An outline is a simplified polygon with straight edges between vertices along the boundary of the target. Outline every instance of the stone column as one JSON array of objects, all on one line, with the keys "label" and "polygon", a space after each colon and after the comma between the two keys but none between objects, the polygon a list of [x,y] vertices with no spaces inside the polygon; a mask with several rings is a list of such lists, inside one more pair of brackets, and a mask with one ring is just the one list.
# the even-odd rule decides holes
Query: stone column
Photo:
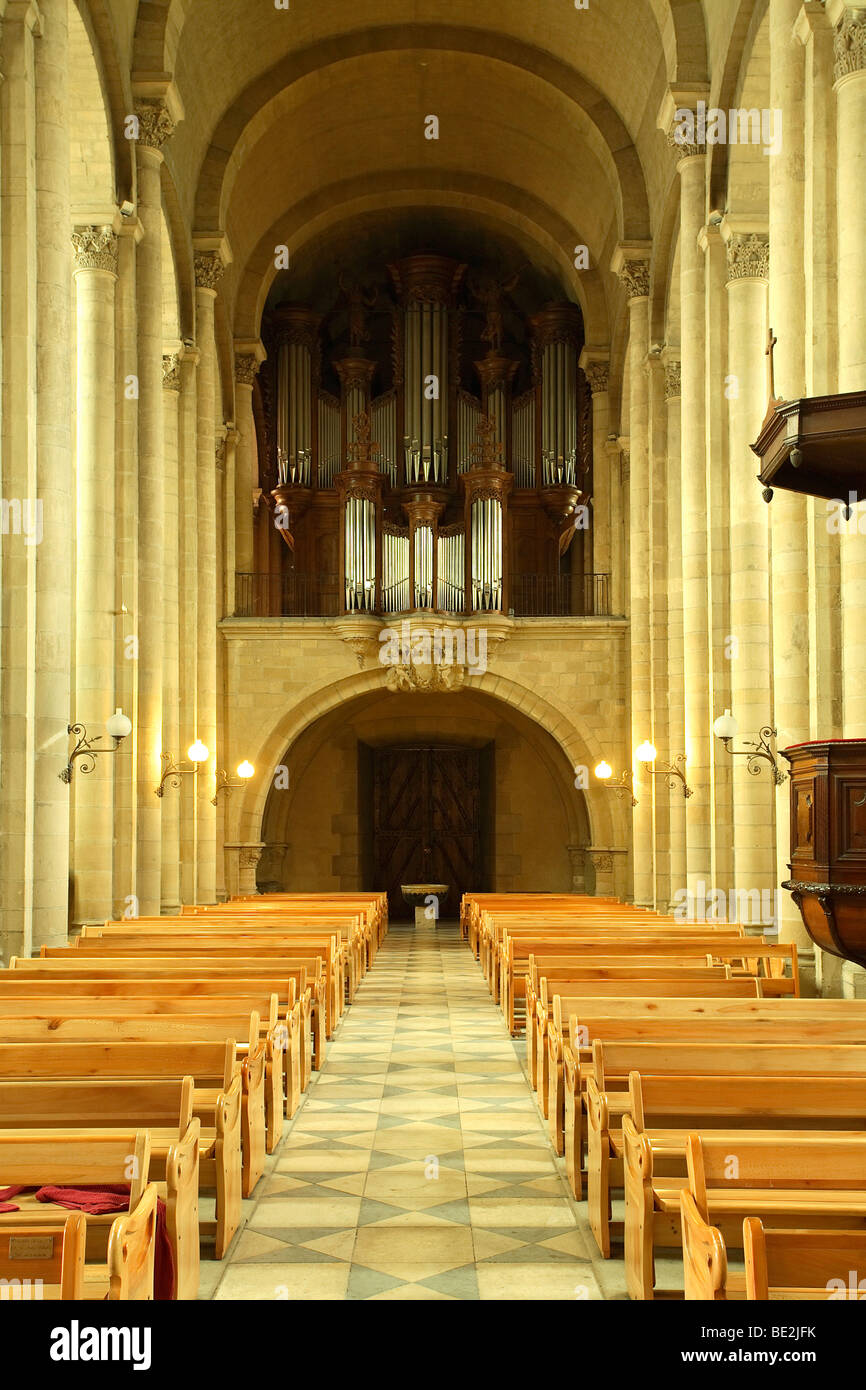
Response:
[{"label": "stone column", "polygon": [[687,884],[694,890],[700,881],[710,885],[713,876],[710,699],[711,685],[708,510],[706,452],[706,367],[707,363],[704,255],[698,241],[705,219],[706,148],[698,145],[679,145],[669,136],[679,156],[680,198],[681,408],[681,468],[684,670],[686,729],[687,779],[694,793],[687,807]]},{"label": "stone column", "polygon": [[725,286],[727,277],[725,249],[718,224],[712,223],[703,228],[698,241],[705,255],[706,351],[706,472],[708,573],[707,590],[709,650],[708,745],[711,797],[711,868],[713,885],[726,891],[733,882],[732,809],[731,760],[712,735],[712,723],[717,713],[730,705],[730,656],[729,560],[730,542],[729,490],[728,389],[719,389],[727,370],[727,307]]},{"label": "stone column", "polygon": [[585,869],[586,847],[579,845],[566,845],[569,856],[571,872],[571,892],[585,894],[586,890]]},{"label": "stone column", "polygon": [[[668,737],[671,749],[681,751],[686,748],[683,619],[683,580],[681,502],[681,369],[678,349],[670,348],[661,353],[665,376],[665,398],[667,413],[667,468],[663,491],[667,502],[667,568],[665,588],[667,604]],[[670,898],[667,905],[660,902],[660,907],[673,910],[681,900],[677,895],[687,887],[686,844],[686,798],[674,795],[670,804]]]},{"label": "stone column", "polygon": [[[650,274],[647,254],[638,255],[629,248],[619,247],[612,264],[626,292],[629,309],[629,395],[628,412],[630,447],[629,547],[630,594],[631,752],[646,738],[654,738],[652,686],[652,521],[648,448],[648,393],[645,366],[649,343],[649,298]],[[632,811],[634,899],[637,906],[654,906],[654,779],[634,765],[636,805]]]},{"label": "stone column", "polygon": [[[804,151],[803,144],[804,50],[793,32],[801,7],[800,0],[769,0],[770,108],[782,112],[783,145],[780,153],[769,157],[769,235],[772,254],[769,282],[769,324],[778,340],[775,350],[775,394],[788,400],[805,395]],[[773,680],[774,684],[774,718],[780,748],[809,738],[809,691],[810,679],[808,563],[808,506],[805,498],[778,488],[770,505]],[[776,883],[787,877],[790,851],[789,816],[789,787],[786,781],[776,793]],[[781,893],[780,938],[810,947],[800,915],[788,893]]]},{"label": "stone column", "polygon": [[[649,492],[651,589],[650,625],[652,660],[652,721],[654,741],[671,757],[683,751],[684,743],[674,744],[671,736],[669,716],[670,682],[668,655],[670,624],[667,577],[668,555],[667,443],[667,408],[665,402],[665,371],[660,348],[655,346],[650,349],[645,366],[648,395]],[[654,904],[664,911],[671,897],[671,829],[677,803],[684,800],[678,786],[672,790],[663,779],[653,779],[657,786],[654,808]]]},{"label": "stone column", "polygon": [[[217,765],[217,662],[218,576],[215,527],[201,527],[198,534],[197,651],[197,734],[209,748],[210,756],[196,778],[197,853],[197,902],[204,904],[216,902],[216,808],[212,806]],[[197,409],[197,506],[217,509],[216,439],[215,435],[217,368],[214,328],[214,308],[217,284],[224,271],[224,261],[220,251],[209,249],[195,252],[197,338],[201,357],[198,372]]]},{"label": "stone column", "polygon": [[115,699],[133,721],[133,731],[113,756],[115,840],[114,853],[114,918],[135,914],[137,901],[136,839],[138,804],[138,618],[138,347],[136,309],[136,255],[143,228],[137,218],[123,218],[118,234],[118,277],[115,294],[115,413],[116,417],[115,454]]},{"label": "stone column", "polygon": [[[182,756],[194,738],[197,725],[198,571],[198,548],[199,528],[195,521],[198,511],[197,477],[197,371],[200,355],[196,347],[188,342],[179,354],[180,387],[178,452],[179,456],[179,650],[179,710],[178,755]],[[196,787],[198,778],[185,777],[179,794],[181,849],[181,903],[193,903],[196,884],[197,810]]]},{"label": "stone column", "polygon": [[256,879],[258,866],[265,848],[265,842],[250,842],[248,843],[225,843],[224,848],[226,864],[225,869],[226,892],[227,898],[257,893]]},{"label": "stone column", "polygon": [[70,456],[72,447],[71,423],[72,269],[70,182],[69,58],[67,0],[41,0],[42,33],[36,49],[37,378],[37,482],[42,514],[42,536],[36,561],[36,662],[33,680],[33,733],[35,750],[34,801],[33,946],[64,944],[68,937],[70,789],[57,777],[68,745],[67,727],[72,699],[72,548],[69,542],[75,502]]},{"label": "stone column", "polygon": [[614,541],[612,530],[612,498],[611,459],[607,449],[607,442],[610,426],[609,381],[609,353],[607,349],[597,351],[584,348],[579,363],[585,374],[592,396],[593,436],[593,488],[591,508],[593,571],[608,576],[609,612],[615,612],[612,601],[612,560]]},{"label": "stone column", "polygon": [[[0,653],[2,680],[0,687],[0,905],[3,926],[0,955],[31,954],[33,899],[34,738],[31,718],[32,676],[36,661],[35,582],[38,528],[36,461],[36,293],[35,74],[34,29],[38,23],[37,6],[13,0],[7,6],[3,27],[3,79],[0,83],[0,137],[2,141],[2,180],[0,184],[0,228],[3,284],[0,305],[2,332],[2,497],[20,506],[18,527],[10,518],[9,535],[0,535],[2,562]],[[54,742],[56,770],[62,767],[65,742],[59,739]],[[23,505],[28,504],[28,528],[23,524]]]},{"label": "stone column", "polygon": [[138,738],[137,893],[141,915],[159,914],[161,901],[161,815],[164,799],[153,794],[160,778],[163,743],[163,720],[165,488],[162,290],[162,209],[161,186],[162,148],[174,131],[174,121],[165,102],[149,100],[140,102],[136,109],[141,128],[137,149],[138,207],[143,233],[137,256],[137,296],[139,400],[138,629]]},{"label": "stone column", "polygon": [[[177,352],[163,356],[164,446],[165,475],[164,506],[165,525],[163,555],[163,705],[162,738],[164,747],[178,756],[181,748],[180,707],[180,690],[179,532],[180,528],[179,495],[179,402],[181,383],[181,368]],[[161,911],[169,916],[178,913],[181,905],[180,884],[181,843],[180,839],[181,797],[171,788],[162,804]]]},{"label": "stone column", "polygon": [[[238,434],[236,453],[235,484],[235,569],[237,573],[250,573],[254,572],[253,494],[258,485],[258,461],[257,442],[253,410],[253,391],[255,379],[265,355],[261,344],[236,344],[235,367],[235,423]],[[228,611],[235,611],[233,604]]]},{"label": "stone column", "polygon": [[[864,263],[864,239],[866,235],[866,9],[844,7],[834,38],[838,165],[837,202],[839,324],[839,392],[863,390],[866,385],[866,267]],[[860,501],[841,540],[841,579],[843,675],[843,733],[846,738],[866,738],[866,505]]]},{"label": "stone column", "polygon": [[[755,457],[750,447],[758,435],[766,410],[767,289],[769,270],[769,243],[766,234],[737,232],[727,223],[727,259],[730,492],[731,531],[730,535],[731,707],[741,729],[733,747],[743,748],[744,740],[756,741],[759,729],[771,722],[772,701],[770,661],[769,522],[766,508],[755,505]],[[762,765],[759,776],[750,774],[745,757],[735,756],[733,762],[733,797],[734,887],[740,892],[775,889],[775,787],[769,765]]]},{"label": "stone column", "polygon": [[[112,227],[81,226],[73,232],[76,324],[76,398],[75,629],[75,718],[105,742],[104,723],[115,710],[115,593],[112,581],[115,547],[115,474],[105,463],[115,457],[115,294],[118,264],[118,239]],[[71,785],[75,805],[73,922],[77,924],[105,922],[113,913],[114,758],[113,754],[97,758],[93,773],[82,775],[80,762]]]},{"label": "stone column", "polygon": [[[837,127],[837,217],[839,312],[839,392],[862,390],[866,384],[866,281],[864,266],[864,232],[866,211],[866,9],[845,7],[841,11],[834,37],[834,69]],[[866,508],[862,500],[855,508],[841,541],[842,660],[843,733],[846,738],[866,738]],[[842,987],[845,997],[866,998],[866,973],[848,961],[842,966]],[[839,6],[827,8],[835,19]]]}]

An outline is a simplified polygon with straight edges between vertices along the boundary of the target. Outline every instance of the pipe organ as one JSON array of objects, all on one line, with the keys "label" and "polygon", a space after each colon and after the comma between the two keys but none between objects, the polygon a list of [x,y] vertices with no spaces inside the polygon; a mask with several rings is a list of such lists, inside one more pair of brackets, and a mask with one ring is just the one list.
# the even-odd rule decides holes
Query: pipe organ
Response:
[{"label": "pipe organ", "polygon": [[[571,303],[551,303],[524,316],[508,296],[518,277],[506,285],[490,274],[474,288],[465,263],[426,252],[387,265],[389,294],[378,287],[339,284],[342,296],[333,307],[282,303],[267,315],[262,330],[268,352],[262,387],[263,409],[273,412],[259,457],[263,489],[272,511],[286,516],[282,567],[313,576],[324,567],[339,567],[334,579],[343,612],[393,614],[416,610],[463,614],[511,610],[510,579],[561,578],[563,558],[574,535],[573,515],[591,491],[591,396],[578,363],[582,342],[581,311]],[[578,563],[586,568],[583,539]]]}]

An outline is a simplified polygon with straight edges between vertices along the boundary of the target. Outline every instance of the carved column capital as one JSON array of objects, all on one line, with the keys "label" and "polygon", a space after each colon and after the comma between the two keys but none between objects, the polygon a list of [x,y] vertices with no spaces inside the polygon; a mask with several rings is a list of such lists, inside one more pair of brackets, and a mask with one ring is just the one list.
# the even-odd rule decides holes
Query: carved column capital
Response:
[{"label": "carved column capital", "polygon": [[681,364],[679,360],[672,359],[664,362],[665,382],[665,400],[681,397]]},{"label": "carved column capital", "polygon": [[204,289],[215,292],[216,287],[226,268],[224,259],[218,250],[196,251],[194,255],[194,264],[195,284],[197,289]]},{"label": "carved column capital", "polygon": [[677,110],[673,123],[666,134],[667,143],[677,156],[677,161],[705,156],[707,149],[706,141],[702,140],[696,113],[687,108]]},{"label": "carved column capital", "polygon": [[156,99],[141,99],[136,102],[135,113],[139,123],[139,142],[142,146],[160,152],[165,143],[170,139],[176,128],[176,123],[170,112],[168,104],[164,100]]},{"label": "carved column capital", "polygon": [[110,226],[101,227],[84,225],[75,227],[72,233],[74,264],[74,270],[104,270],[116,275],[118,271],[118,237]]},{"label": "carved column capital", "polygon": [[727,244],[727,268],[729,281],[747,278],[767,279],[769,274],[769,239],[767,235],[756,233],[734,233]]},{"label": "carved column capital", "polygon": [[588,361],[583,368],[592,395],[603,393],[609,389],[610,368],[609,362],[597,361]]},{"label": "carved column capital", "polygon": [[648,298],[650,290],[650,268],[647,260],[627,259],[623,263],[618,275],[620,282],[626,290],[627,297],[630,301],[635,299]]},{"label": "carved column capital", "polygon": [[180,356],[177,352],[163,355],[163,389],[180,392],[181,387]]},{"label": "carved column capital", "polygon": [[254,354],[242,354],[235,357],[235,377],[238,384],[252,387],[262,364]]},{"label": "carved column capital", "polygon": [[834,34],[834,80],[837,82],[845,77],[866,71],[866,7],[846,7],[843,17]]}]

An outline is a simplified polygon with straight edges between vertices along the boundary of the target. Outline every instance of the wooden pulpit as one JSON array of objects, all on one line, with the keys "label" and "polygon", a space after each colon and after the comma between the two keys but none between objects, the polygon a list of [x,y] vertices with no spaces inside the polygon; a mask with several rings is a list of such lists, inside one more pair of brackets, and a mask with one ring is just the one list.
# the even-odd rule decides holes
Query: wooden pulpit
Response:
[{"label": "wooden pulpit", "polygon": [[801,913],[808,935],[821,949],[866,967],[866,739],[810,742],[780,750],[791,766],[790,833],[791,855],[789,866],[791,877],[781,885],[790,891]]}]

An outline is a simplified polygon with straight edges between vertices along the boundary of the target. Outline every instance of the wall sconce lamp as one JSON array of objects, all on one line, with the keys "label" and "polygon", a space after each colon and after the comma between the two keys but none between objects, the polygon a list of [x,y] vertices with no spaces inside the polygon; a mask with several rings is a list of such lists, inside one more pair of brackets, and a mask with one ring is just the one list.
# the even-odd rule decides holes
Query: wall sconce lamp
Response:
[{"label": "wall sconce lamp", "polygon": [[669,788],[675,788],[677,781],[681,782],[684,798],[688,798],[693,794],[693,790],[687,784],[684,770],[687,759],[685,754],[679,755],[671,763],[655,769],[650,765],[656,761],[657,751],[655,747],[649,740],[645,740],[635,751],[636,758],[644,764],[647,771],[650,775],[659,775],[667,777]]},{"label": "wall sconce lamp", "polygon": [[64,783],[68,784],[72,781],[75,759],[83,758],[80,770],[84,775],[94,772],[98,753],[115,753],[123,739],[129,735],[132,729],[132,723],[118,706],[114,715],[110,716],[105,725],[106,732],[113,741],[111,746],[100,746],[96,744],[95,737],[88,738],[86,726],[78,723],[68,726],[68,734],[76,734],[77,742],[69,757],[67,765],[58,775]]},{"label": "wall sconce lamp", "polygon": [[237,776],[242,780],[238,782],[229,781],[228,774],[222,769],[218,771],[216,794],[212,800],[212,805],[217,806],[220,792],[225,791],[228,795],[234,789],[242,787],[246,781],[253,777],[255,773],[255,768],[248,760],[244,760],[236,769]]},{"label": "wall sconce lamp", "polygon": [[622,773],[619,780],[613,780],[612,768],[604,759],[594,768],[594,774],[607,787],[614,790],[619,797],[630,794],[632,807],[639,803],[634,795],[631,776],[626,772]]},{"label": "wall sconce lamp", "polygon": [[163,773],[155,794],[162,799],[167,784],[177,787],[181,786],[180,777],[186,774],[196,774],[199,769],[199,765],[205,762],[209,755],[208,749],[199,738],[187,750],[192,767],[184,767],[174,762],[173,755],[169,752],[162,752],[161,757],[163,765]]},{"label": "wall sconce lamp", "polygon": [[788,771],[780,768],[775,754],[770,746],[770,740],[776,738],[777,730],[770,726],[763,726],[759,731],[759,739],[757,743],[746,742],[745,748],[741,750],[734,750],[731,745],[738,730],[738,723],[727,708],[724,713],[713,722],[713,733],[720,739],[731,756],[745,756],[747,760],[747,769],[751,775],[760,775],[760,760],[766,760],[771,766],[775,784],[780,786],[788,776]]}]

